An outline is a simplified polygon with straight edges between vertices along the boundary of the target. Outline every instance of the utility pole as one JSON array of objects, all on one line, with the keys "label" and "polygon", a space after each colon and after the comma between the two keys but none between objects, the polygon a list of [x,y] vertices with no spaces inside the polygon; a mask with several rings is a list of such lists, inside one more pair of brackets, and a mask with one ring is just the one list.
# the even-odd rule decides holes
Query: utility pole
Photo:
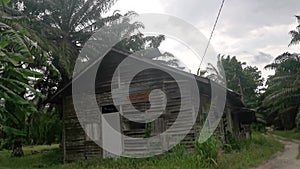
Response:
[{"label": "utility pole", "polygon": [[238,80],[239,78],[239,84],[241,97],[242,102],[244,103],[244,98],[242,86],[241,82],[241,78],[239,76]]}]

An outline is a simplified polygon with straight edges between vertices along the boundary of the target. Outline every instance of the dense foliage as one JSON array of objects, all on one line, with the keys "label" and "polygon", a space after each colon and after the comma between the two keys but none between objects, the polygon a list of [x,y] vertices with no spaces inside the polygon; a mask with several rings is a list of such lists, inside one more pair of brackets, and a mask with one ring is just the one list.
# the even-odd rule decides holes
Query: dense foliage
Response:
[{"label": "dense foliage", "polygon": [[[226,87],[240,94],[245,104],[250,108],[257,108],[260,104],[260,97],[261,93],[259,89],[263,86],[264,80],[261,75],[261,71],[259,71],[257,67],[247,66],[246,67],[246,63],[243,63],[237,60],[235,56],[220,56],[219,54],[217,68],[216,68],[211,64],[209,64],[205,73],[208,73],[207,77],[215,81],[218,80],[221,85],[223,80],[225,84],[226,83]],[[224,73],[222,75],[222,69],[224,69]],[[226,82],[225,81],[226,78]]]},{"label": "dense foliage", "polygon": [[228,56],[226,58],[222,56],[222,61],[224,69],[226,75],[227,87],[241,94],[242,98],[242,99],[247,106],[251,108],[255,108],[260,105],[259,99],[260,95],[260,91],[259,88],[263,86],[263,81],[264,81],[261,75],[261,71],[259,71],[257,67],[247,66],[246,67],[246,63],[242,63],[237,60],[236,57],[232,57]]}]

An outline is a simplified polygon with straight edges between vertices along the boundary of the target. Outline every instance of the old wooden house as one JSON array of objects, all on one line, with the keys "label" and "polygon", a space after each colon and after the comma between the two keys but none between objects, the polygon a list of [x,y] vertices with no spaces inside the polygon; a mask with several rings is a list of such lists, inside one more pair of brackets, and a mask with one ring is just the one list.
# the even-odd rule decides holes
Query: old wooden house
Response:
[{"label": "old wooden house", "polygon": [[[72,98],[72,83],[78,79],[84,79],[88,74],[90,68],[87,68],[61,90],[56,93],[50,101],[61,105],[63,114],[64,125],[63,132],[63,143],[64,161],[69,162],[77,160],[88,159],[96,157],[113,157],[113,155],[102,149],[100,145],[112,146],[123,155],[146,154],[150,152],[154,154],[158,154],[174,145],[177,137],[184,137],[181,142],[188,150],[193,151],[194,146],[211,106],[211,85],[213,82],[208,79],[192,75],[196,81],[199,93],[190,90],[180,91],[178,82],[188,86],[191,83],[187,77],[191,77],[191,74],[136,57],[131,56],[127,53],[113,49],[104,57],[100,65],[98,65],[95,83],[95,88],[96,98],[98,105],[97,109],[90,107],[88,103],[84,103],[85,108],[84,113],[96,120],[92,122],[79,123],[78,116],[75,110]],[[224,111],[215,134],[226,142],[226,133],[231,133],[234,137],[239,137],[242,128],[252,123],[255,119],[254,112],[245,108],[241,100],[240,95],[225,88],[226,92],[226,101]],[[118,66],[124,59],[130,57],[131,61],[126,66],[146,65],[150,65],[152,68],[137,74],[129,83],[126,74],[130,73],[124,68]],[[148,123],[132,121],[127,117],[138,117],[146,112],[156,118]],[[105,129],[102,124],[101,117],[105,117],[116,131],[120,132],[123,135],[115,136],[111,136],[110,132]],[[167,100],[163,109],[151,105],[150,102],[162,102]],[[159,92],[151,99],[151,92],[159,88],[164,94]],[[163,70],[167,70],[177,75],[179,79],[175,79]],[[127,85],[131,86],[128,95],[121,93],[126,91],[123,87]],[[136,138],[150,138],[153,136],[159,136],[146,143],[144,139],[133,139]],[[81,91],[85,95],[81,97],[83,101],[88,97],[87,91]],[[112,92],[118,93],[120,97],[114,98]],[[178,119],[178,112],[183,110],[183,115]],[[114,99],[119,99],[118,105],[115,105]],[[113,76],[117,73],[117,80],[113,80]],[[188,129],[188,135],[181,131]],[[200,99],[196,100],[197,94]],[[135,109],[129,108],[132,105]],[[185,93],[183,98],[181,93]],[[150,149],[147,145],[152,145]],[[165,134],[159,135],[164,132]]]}]

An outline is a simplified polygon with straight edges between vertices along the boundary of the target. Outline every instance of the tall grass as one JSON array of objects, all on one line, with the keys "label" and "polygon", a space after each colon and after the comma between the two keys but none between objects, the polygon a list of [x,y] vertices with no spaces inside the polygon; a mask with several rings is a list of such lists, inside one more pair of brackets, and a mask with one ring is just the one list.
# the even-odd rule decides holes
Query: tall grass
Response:
[{"label": "tall grass", "polygon": [[195,154],[188,153],[183,146],[176,146],[169,155],[164,156],[147,158],[143,159],[137,159],[121,158],[117,160],[109,159],[99,159],[86,162],[81,161],[76,163],[58,166],[54,166],[50,169],[79,169],[83,168],[92,169],[101,169],[105,168],[118,169],[174,169],[180,168],[184,169],[189,168],[193,169],[193,168],[197,169],[202,168],[212,168],[216,166],[217,156],[217,147],[214,145],[215,141],[214,139],[210,139],[209,141],[202,145],[198,144],[196,150]]}]

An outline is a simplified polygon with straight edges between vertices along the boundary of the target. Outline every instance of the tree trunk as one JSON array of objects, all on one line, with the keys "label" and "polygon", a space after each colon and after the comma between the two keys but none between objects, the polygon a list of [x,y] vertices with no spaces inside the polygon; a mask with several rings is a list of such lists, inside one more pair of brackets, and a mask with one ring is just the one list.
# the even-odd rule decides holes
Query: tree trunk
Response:
[{"label": "tree trunk", "polygon": [[21,141],[17,140],[15,142],[14,140],[13,146],[13,150],[11,154],[12,157],[20,157],[24,156],[24,153],[22,149],[22,145]]}]

